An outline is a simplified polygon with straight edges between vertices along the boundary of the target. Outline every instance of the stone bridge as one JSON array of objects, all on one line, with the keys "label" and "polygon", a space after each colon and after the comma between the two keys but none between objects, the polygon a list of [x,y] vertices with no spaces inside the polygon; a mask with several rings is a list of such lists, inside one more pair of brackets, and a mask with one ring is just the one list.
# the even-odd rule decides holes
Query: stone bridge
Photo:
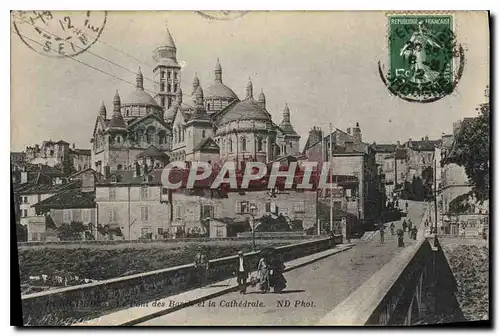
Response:
[{"label": "stone bridge", "polygon": [[[397,247],[396,238],[386,228],[385,241],[381,243],[379,233],[368,234],[359,240],[332,248],[328,239],[291,245],[280,249],[287,266],[287,287],[282,294],[262,294],[255,288],[249,287],[246,296],[237,292],[235,279],[230,277],[236,258],[232,257],[211,261],[219,277],[206,286],[198,288],[190,288],[186,280],[192,270],[192,264],[115,279],[48,292],[27,295],[22,298],[24,322],[32,325],[55,324],[67,324],[88,326],[111,325],[236,325],[283,325],[409,325],[457,321],[463,320],[463,315],[455,297],[456,282],[438,241],[431,237],[424,237],[424,230],[421,226],[417,240],[410,240],[405,233],[405,247]],[[425,204],[412,202],[407,215],[415,224],[422,225],[426,208]],[[249,261],[255,265],[257,260],[257,254],[248,254]],[[402,224],[397,221],[396,229]]]}]

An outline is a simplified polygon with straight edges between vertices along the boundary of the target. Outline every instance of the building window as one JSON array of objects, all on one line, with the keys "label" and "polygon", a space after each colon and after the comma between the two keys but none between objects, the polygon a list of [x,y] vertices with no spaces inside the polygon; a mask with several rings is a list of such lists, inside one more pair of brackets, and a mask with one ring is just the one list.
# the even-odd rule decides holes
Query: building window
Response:
[{"label": "building window", "polygon": [[148,221],[149,219],[149,208],[146,206],[142,206],[141,209],[141,221]]},{"label": "building window", "polygon": [[178,73],[176,72],[174,72],[174,79],[177,80],[178,78]]},{"label": "building window", "polygon": [[305,201],[300,201],[302,202],[295,202],[293,205],[293,212],[296,213],[305,213]]},{"label": "building window", "polygon": [[26,196],[23,198],[24,202],[23,200],[24,203],[28,203],[28,197]]},{"label": "building window", "polygon": [[160,83],[160,90],[161,92],[165,91],[165,84],[164,83]]},{"label": "building window", "polygon": [[143,200],[147,200],[148,198],[148,190],[149,190],[147,186],[142,186],[141,189],[141,199]]},{"label": "building window", "polygon": [[214,207],[211,205],[203,205],[202,208],[202,218],[200,219],[204,220],[208,218],[213,218],[214,214]]},{"label": "building window", "polygon": [[158,235],[163,235],[164,233],[164,229],[163,228],[159,228],[157,229]]},{"label": "building window", "polygon": [[249,213],[249,201],[238,201],[236,205],[237,207],[236,212],[239,214],[245,214]]},{"label": "building window", "polygon": [[109,200],[116,200],[116,188],[114,187],[110,187],[109,190]]},{"label": "building window", "polygon": [[260,151],[258,152],[262,151],[263,146],[263,142],[262,138],[258,138],[257,143],[257,151]]},{"label": "building window", "polygon": [[162,71],[160,71],[160,78],[163,79],[165,78],[165,73],[162,69]]},{"label": "building window", "polygon": [[116,224],[117,222],[117,210],[113,208],[111,210],[110,208],[108,213],[109,219],[109,223],[112,224]]},{"label": "building window", "polygon": [[37,241],[38,239],[38,234],[36,233],[32,233],[32,241]]},{"label": "building window", "polygon": [[232,153],[233,151],[232,141],[231,137],[228,141],[229,153]]},{"label": "building window", "polygon": [[202,130],[202,138],[205,138],[206,136],[206,130]]},{"label": "building window", "polygon": [[167,79],[170,79],[171,77],[171,73],[169,70],[167,73]]},{"label": "building window", "polygon": [[66,209],[64,210],[63,211],[63,222],[69,224],[71,220],[71,210]]},{"label": "building window", "polygon": [[176,209],[175,213],[176,215],[176,219],[178,219],[182,218],[183,214],[183,207],[181,206],[177,206]]},{"label": "building window", "polygon": [[224,236],[224,227],[222,226],[217,226],[216,229],[216,237],[219,238],[223,238]]},{"label": "building window", "polygon": [[24,209],[23,212],[23,217],[27,217],[27,209]]},{"label": "building window", "polygon": [[170,108],[172,103],[172,101],[171,97],[168,97],[167,100],[168,103],[167,108]]},{"label": "building window", "polygon": [[271,202],[266,202],[265,205],[265,212],[267,213],[271,212]]},{"label": "building window", "polygon": [[246,152],[247,150],[247,142],[245,137],[242,137],[241,140],[241,147],[243,152]]},{"label": "building window", "polygon": [[161,97],[161,106],[164,107],[165,105],[165,98],[163,97]]},{"label": "building window", "polygon": [[177,92],[177,84],[174,84],[173,87],[173,91],[176,92]]}]

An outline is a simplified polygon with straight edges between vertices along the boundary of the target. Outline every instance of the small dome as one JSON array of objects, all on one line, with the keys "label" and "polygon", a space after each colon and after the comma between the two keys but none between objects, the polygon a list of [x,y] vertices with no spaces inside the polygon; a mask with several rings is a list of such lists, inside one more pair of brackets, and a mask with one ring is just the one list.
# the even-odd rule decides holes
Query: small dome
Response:
[{"label": "small dome", "polygon": [[224,124],[235,121],[252,120],[271,121],[270,115],[263,109],[261,107],[258,102],[252,98],[244,100],[238,103],[230,110],[225,114],[221,117],[219,124]]},{"label": "small dome", "polygon": [[238,97],[234,92],[233,90],[232,90],[221,82],[215,82],[206,89],[205,98],[221,98],[234,99],[238,99]]},{"label": "small dome", "polygon": [[128,94],[122,101],[122,106],[136,105],[143,106],[153,106],[160,107],[155,99],[149,94],[142,89],[140,88],[136,88],[136,89]]}]

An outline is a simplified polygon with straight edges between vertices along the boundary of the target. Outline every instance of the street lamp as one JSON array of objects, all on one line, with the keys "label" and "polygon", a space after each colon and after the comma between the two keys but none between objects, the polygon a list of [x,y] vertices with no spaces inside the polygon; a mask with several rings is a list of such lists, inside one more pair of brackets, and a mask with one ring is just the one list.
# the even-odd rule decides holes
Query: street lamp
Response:
[{"label": "street lamp", "polygon": [[257,249],[256,248],[255,239],[255,213],[257,209],[257,205],[256,207],[255,203],[251,203],[249,208],[251,217],[252,217],[252,242],[253,250]]}]

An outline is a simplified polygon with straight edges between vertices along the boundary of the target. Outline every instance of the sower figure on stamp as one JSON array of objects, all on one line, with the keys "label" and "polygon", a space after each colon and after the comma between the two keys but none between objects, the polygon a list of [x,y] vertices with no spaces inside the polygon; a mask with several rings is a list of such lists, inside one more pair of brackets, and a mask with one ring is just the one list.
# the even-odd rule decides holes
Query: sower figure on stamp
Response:
[{"label": "sower figure on stamp", "polygon": [[247,261],[245,259],[242,251],[238,251],[238,261],[236,266],[236,270],[237,280],[239,286],[239,290],[240,294],[246,294],[247,280],[250,269]]}]

